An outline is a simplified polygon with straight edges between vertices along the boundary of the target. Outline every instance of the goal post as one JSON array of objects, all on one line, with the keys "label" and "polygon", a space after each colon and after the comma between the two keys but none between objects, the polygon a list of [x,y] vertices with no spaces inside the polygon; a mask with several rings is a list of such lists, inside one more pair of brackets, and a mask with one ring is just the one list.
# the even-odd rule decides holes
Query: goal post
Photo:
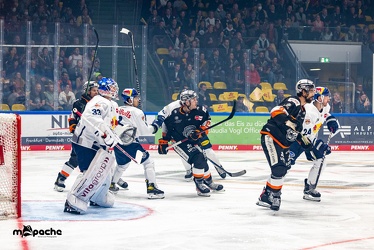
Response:
[{"label": "goal post", "polygon": [[17,218],[21,216],[21,120],[20,115],[8,113],[0,113],[0,220],[11,218]]}]

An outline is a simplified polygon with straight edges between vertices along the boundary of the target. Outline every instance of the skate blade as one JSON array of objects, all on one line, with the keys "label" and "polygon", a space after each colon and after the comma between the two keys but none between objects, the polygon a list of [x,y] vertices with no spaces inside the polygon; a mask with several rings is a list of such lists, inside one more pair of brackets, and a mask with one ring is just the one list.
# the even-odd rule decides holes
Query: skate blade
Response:
[{"label": "skate blade", "polygon": [[110,190],[108,191],[115,195],[118,193],[118,190],[116,191],[108,189]]},{"label": "skate blade", "polygon": [[193,180],[192,176],[191,178],[185,178],[186,183],[187,182],[191,182]]},{"label": "skate blade", "polygon": [[54,186],[54,190],[56,190],[58,192],[63,192],[64,190],[64,188],[62,187],[60,187],[56,185]]},{"label": "skate blade", "polygon": [[321,198],[319,197],[313,197],[306,194],[304,194],[303,199],[306,200],[318,202],[322,201],[321,200]]},{"label": "skate blade", "polygon": [[217,190],[212,189],[211,188],[212,192],[217,193],[221,193],[225,192],[225,189]]},{"label": "skate blade", "polygon": [[271,206],[271,205],[267,203],[260,200],[259,199],[256,203],[256,205],[268,208],[272,207]]},{"label": "skate blade", "polygon": [[204,193],[198,192],[197,195],[203,197],[210,197],[210,194],[208,193]]},{"label": "skate blade", "polygon": [[165,198],[164,194],[148,194],[148,199],[164,199]]}]

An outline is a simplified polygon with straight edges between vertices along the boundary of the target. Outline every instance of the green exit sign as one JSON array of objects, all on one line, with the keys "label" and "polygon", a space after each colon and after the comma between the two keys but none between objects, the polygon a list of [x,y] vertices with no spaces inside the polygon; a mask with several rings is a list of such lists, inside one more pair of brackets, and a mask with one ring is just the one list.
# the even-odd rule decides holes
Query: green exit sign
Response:
[{"label": "green exit sign", "polygon": [[330,61],[330,59],[326,57],[320,57],[320,62],[323,63],[329,63]]}]

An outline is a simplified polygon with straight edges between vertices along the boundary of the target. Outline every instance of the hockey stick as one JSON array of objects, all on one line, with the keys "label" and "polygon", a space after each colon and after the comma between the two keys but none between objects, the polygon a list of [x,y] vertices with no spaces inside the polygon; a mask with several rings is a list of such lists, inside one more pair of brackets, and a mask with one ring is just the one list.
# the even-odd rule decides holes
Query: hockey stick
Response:
[{"label": "hockey stick", "polygon": [[[203,133],[207,130],[211,129],[233,118],[234,115],[236,111],[236,100],[234,100],[233,107],[231,112],[229,116],[223,120],[215,124],[204,129],[199,133],[197,134],[199,135]],[[186,138],[185,138],[173,144],[166,148],[166,150],[168,150],[175,147],[176,146],[190,139]]]},{"label": "hockey stick", "polygon": [[[138,76],[138,71],[136,59],[135,49],[134,44],[133,33],[129,30],[125,28],[122,28],[120,32],[121,33],[123,33],[129,36],[130,38],[132,50],[132,54],[134,66],[135,78],[137,90],[139,95],[141,94],[140,90],[140,84]],[[141,101],[139,98],[139,103],[138,108],[141,109]]]},{"label": "hockey stick", "polygon": [[[324,151],[323,155],[319,168],[316,180],[316,182],[314,185],[310,185],[315,189],[316,189],[320,176],[320,174],[321,174],[324,162],[325,161],[326,151]],[[332,134],[334,133],[330,132],[329,136],[326,142],[327,146],[329,144],[331,137],[332,139]]]},{"label": "hockey stick", "polygon": [[[88,83],[90,82],[93,70],[94,64],[96,59],[97,53],[99,42],[99,37],[97,32],[95,28],[93,28],[93,30],[96,36],[96,41],[94,57],[93,58],[91,67],[88,79]],[[86,96],[88,92],[88,91],[88,85],[85,91]]]},{"label": "hockey stick", "polygon": [[[82,113],[81,113],[75,108],[74,107],[72,111],[76,114],[87,123],[91,126],[95,128],[100,134],[100,136],[105,137],[106,137],[106,134],[100,129],[89,121],[89,120],[82,116]],[[133,158],[130,154],[123,149],[117,144],[114,146],[118,149],[131,160],[137,164],[140,164],[141,160],[141,158],[142,154],[138,154],[137,152],[136,157],[138,159]]]},{"label": "hockey stick", "polygon": [[212,160],[208,157],[198,145],[195,145],[195,146],[198,150],[204,154],[205,158],[211,162],[216,168],[218,168],[229,175],[229,176],[234,177],[242,176],[242,175],[246,174],[246,170],[242,170],[238,172],[232,172],[234,173],[229,172],[223,168],[223,167]]}]

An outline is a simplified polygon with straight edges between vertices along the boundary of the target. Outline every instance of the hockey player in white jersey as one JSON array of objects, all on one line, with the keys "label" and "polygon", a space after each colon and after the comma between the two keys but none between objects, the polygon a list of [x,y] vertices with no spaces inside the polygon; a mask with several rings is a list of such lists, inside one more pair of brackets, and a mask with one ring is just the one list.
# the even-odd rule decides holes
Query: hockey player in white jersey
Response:
[{"label": "hockey player in white jersey", "polygon": [[[154,162],[149,153],[143,148],[139,142],[139,135],[151,135],[154,129],[153,126],[147,124],[145,118],[143,111],[137,108],[139,104],[139,94],[134,88],[127,88],[122,91],[122,96],[125,105],[118,108],[118,125],[115,130],[116,134],[118,134],[124,143],[119,146],[134,158],[137,158],[136,154],[142,153],[141,164],[143,165],[146,185],[147,194],[149,199],[160,199],[164,198],[164,192],[157,188]],[[115,155],[118,166],[117,166],[112,179],[111,188],[112,192],[117,192],[118,188],[116,185],[123,173],[130,165],[130,158],[123,154],[118,148],[114,148]],[[131,138],[129,143],[125,143]]]},{"label": "hockey player in white jersey", "polygon": [[77,178],[71,190],[68,194],[65,204],[64,212],[75,214],[80,214],[87,211],[88,202],[92,206],[112,207],[114,203],[114,195],[108,191],[115,163],[115,159],[113,155],[107,152],[110,148],[121,142],[119,138],[112,130],[115,126],[117,122],[116,108],[119,106],[112,100],[118,98],[118,85],[112,78],[102,78],[98,83],[99,94],[91,99],[87,104],[83,113],[81,114],[77,112],[81,119],[76,126],[72,140],[72,146],[78,158],[78,165],[81,173]]},{"label": "hockey player in white jersey", "polygon": [[[155,128],[153,132],[154,133],[156,133],[161,126],[163,130],[166,130],[165,125],[163,124],[165,119],[171,115],[171,111],[182,106],[181,101],[179,100],[175,100],[177,101],[172,102],[163,108],[158,114],[157,119],[156,119],[152,122],[152,126]],[[199,143],[205,154],[213,161],[219,165],[222,166],[218,158],[212,148],[212,146],[208,137],[208,136],[204,133],[202,137],[199,139]],[[182,162],[186,170],[186,172],[185,179],[188,181],[192,180],[192,166],[183,159],[182,158]],[[214,165],[215,168],[222,179],[226,179],[226,173]]]},{"label": "hockey player in white jersey", "polygon": [[[324,122],[326,121],[328,129],[331,133],[335,133],[338,129],[338,124],[336,118],[330,114],[330,107],[329,103],[330,99],[330,91],[325,87],[316,87],[316,91],[313,102],[305,105],[305,109],[306,113],[301,133],[309,138],[314,144],[313,150],[309,152],[305,151],[306,156],[308,160],[313,162],[313,166],[310,170],[308,177],[304,181],[304,194],[303,198],[307,200],[317,201],[321,201],[321,194],[315,189],[316,187],[317,178],[320,167],[322,167],[321,171],[326,165],[326,160],[324,160],[322,166],[321,165],[324,155],[329,155],[331,151],[330,147],[323,141],[317,138],[318,132],[322,127]],[[294,165],[296,160],[305,150],[297,143],[293,143],[290,148],[290,153],[291,165]]]}]

